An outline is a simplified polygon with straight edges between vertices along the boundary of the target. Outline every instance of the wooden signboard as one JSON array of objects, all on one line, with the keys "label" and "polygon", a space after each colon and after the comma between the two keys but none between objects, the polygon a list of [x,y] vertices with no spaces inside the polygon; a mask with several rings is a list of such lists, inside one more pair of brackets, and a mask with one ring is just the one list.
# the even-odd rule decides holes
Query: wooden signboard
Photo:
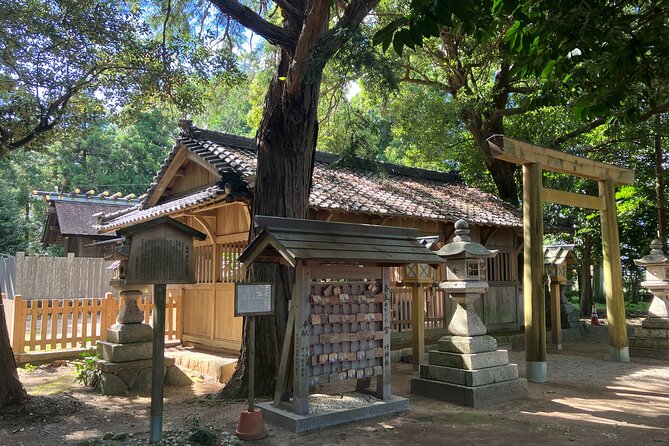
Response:
[{"label": "wooden signboard", "polygon": [[245,283],[235,283],[234,314],[236,317],[243,316],[271,315],[274,313],[274,297],[272,283],[254,283],[249,282]]}]

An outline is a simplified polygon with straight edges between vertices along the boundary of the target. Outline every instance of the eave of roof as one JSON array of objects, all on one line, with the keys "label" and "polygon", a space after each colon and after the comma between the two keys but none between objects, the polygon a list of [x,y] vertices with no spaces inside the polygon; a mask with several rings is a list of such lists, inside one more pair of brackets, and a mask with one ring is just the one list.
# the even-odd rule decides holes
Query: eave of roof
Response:
[{"label": "eave of roof", "polygon": [[[336,155],[317,152],[315,162],[309,207],[336,212],[370,214],[385,217],[405,217],[452,222],[462,218],[479,225],[518,228],[522,227],[522,220],[518,209],[491,194],[465,185],[457,175],[395,165],[390,163],[356,160],[355,166],[338,164]],[[147,192],[147,198],[137,208],[113,215],[104,216],[101,227],[103,231],[121,227],[176,212],[188,210],[213,200],[220,201],[221,190],[226,183],[237,191],[255,187],[256,155],[255,140],[191,127],[184,131]],[[200,191],[194,193],[191,200],[171,200],[146,209],[147,202],[179,147],[185,147],[218,170],[221,177],[215,193],[203,197]]]}]

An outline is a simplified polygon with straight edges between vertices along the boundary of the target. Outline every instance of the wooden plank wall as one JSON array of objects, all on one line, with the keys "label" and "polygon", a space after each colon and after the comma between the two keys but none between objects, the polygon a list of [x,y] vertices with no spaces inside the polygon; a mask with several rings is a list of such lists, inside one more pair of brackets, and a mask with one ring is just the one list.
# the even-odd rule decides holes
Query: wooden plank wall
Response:
[{"label": "wooden plank wall", "polygon": [[106,270],[110,263],[100,258],[78,258],[71,254],[66,257],[29,257],[19,251],[16,257],[16,280],[15,293],[21,295],[25,300],[34,299],[57,299],[65,297],[72,299],[77,298],[102,298],[107,293],[112,291],[109,282],[114,272]]}]

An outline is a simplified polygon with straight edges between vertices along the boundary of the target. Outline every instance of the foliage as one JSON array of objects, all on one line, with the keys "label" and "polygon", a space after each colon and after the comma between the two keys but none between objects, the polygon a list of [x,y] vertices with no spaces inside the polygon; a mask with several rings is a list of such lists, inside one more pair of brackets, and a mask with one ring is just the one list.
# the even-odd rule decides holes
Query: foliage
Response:
[{"label": "foliage", "polygon": [[30,363],[26,363],[20,366],[23,369],[28,372],[32,372],[38,369],[40,367],[38,366]]},{"label": "foliage", "polygon": [[74,375],[76,381],[87,387],[96,387],[100,379],[100,371],[96,365],[96,361],[99,357],[94,347],[93,347],[88,350],[79,354],[81,359],[74,361],[75,370]]},{"label": "foliage", "polygon": [[217,444],[217,433],[210,430],[198,429],[191,433],[190,433],[188,438],[190,442],[201,445],[208,446],[213,446]]}]

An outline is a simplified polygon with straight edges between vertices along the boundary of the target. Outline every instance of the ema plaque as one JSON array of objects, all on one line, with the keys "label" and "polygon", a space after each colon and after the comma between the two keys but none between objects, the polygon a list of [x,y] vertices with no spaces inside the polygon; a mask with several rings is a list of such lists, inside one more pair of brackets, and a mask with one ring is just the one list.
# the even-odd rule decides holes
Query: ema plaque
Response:
[{"label": "ema plaque", "polygon": [[273,288],[271,283],[236,283],[235,289],[234,316],[245,316],[268,315],[273,314],[274,308],[274,301]]}]

